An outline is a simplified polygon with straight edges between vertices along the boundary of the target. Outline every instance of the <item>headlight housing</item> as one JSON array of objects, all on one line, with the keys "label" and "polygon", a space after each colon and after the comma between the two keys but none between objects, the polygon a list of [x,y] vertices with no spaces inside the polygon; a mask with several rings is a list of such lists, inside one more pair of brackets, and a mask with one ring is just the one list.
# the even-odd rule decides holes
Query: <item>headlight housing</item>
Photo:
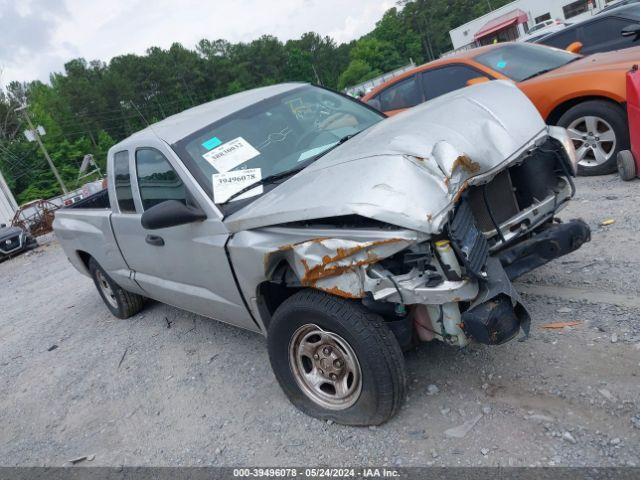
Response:
[{"label": "headlight housing", "polygon": [[565,128],[556,126],[548,126],[548,132],[550,136],[560,142],[563,146],[567,155],[572,172],[574,176],[577,175],[578,165],[578,161],[575,146],[573,142],[569,136],[567,131]]}]

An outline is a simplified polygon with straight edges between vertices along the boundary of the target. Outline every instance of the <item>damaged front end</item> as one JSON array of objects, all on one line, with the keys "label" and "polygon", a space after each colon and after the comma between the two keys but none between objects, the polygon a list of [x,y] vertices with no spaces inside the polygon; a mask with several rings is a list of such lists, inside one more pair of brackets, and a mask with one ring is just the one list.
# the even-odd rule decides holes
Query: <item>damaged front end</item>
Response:
[{"label": "damaged front end", "polygon": [[245,297],[266,331],[269,317],[293,289],[313,288],[360,303],[383,317],[403,344],[417,337],[424,341],[436,340],[462,347],[474,339],[485,344],[501,344],[516,336],[519,330],[528,331],[529,315],[511,281],[531,270],[575,250],[590,239],[589,227],[580,220],[560,224],[556,216],[575,194],[576,154],[565,129],[546,126],[534,106],[515,86],[504,82],[490,82],[451,93],[384,121],[359,134],[261,198],[227,218],[224,223],[234,236],[228,245]]},{"label": "damaged front end", "polygon": [[424,341],[438,340],[462,348],[472,341],[497,346],[515,337],[521,329],[527,335],[531,317],[511,282],[515,278],[560,256],[572,252],[590,239],[589,227],[580,220],[559,224],[555,215],[574,194],[572,155],[560,138],[548,135],[501,170],[468,178],[446,217],[441,232],[431,235],[402,229],[376,230],[367,241],[346,232],[344,236],[338,236],[335,228],[326,229],[327,235],[285,245],[265,254],[265,267],[272,282],[289,287],[311,287],[345,298],[362,302],[366,308],[384,317],[398,338],[406,345],[414,338]]}]

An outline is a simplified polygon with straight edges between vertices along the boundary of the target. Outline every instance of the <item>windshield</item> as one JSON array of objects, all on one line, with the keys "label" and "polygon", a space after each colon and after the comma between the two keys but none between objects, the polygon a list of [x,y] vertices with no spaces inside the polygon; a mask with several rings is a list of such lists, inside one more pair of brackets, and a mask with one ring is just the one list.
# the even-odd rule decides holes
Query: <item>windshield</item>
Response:
[{"label": "windshield", "polygon": [[[356,101],[330,91],[315,86],[304,86],[262,101],[222,119],[178,142],[173,147],[202,186],[217,204],[225,203],[234,194],[254,183],[269,177],[282,175],[289,171],[296,171],[308,165],[345,139],[362,131],[382,120],[384,116]],[[230,202],[257,196],[268,188],[259,187],[233,199]]]},{"label": "windshield", "polygon": [[524,43],[512,43],[492,49],[475,57],[475,61],[498,72],[499,72],[517,82],[530,78],[542,73],[556,69],[582,57],[566,51],[539,45]]}]

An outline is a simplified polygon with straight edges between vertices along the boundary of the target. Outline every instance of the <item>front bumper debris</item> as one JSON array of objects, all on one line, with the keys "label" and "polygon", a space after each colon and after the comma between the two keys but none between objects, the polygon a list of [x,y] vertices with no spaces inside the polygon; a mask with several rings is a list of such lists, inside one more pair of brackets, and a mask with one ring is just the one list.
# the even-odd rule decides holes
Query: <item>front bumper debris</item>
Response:
[{"label": "front bumper debris", "polygon": [[491,345],[496,345],[504,343],[515,337],[520,329],[528,336],[530,328],[530,316],[526,308],[522,303],[519,296],[498,259],[491,258],[487,261],[486,270],[488,275],[486,280],[482,281],[479,295],[466,311],[461,316],[464,327],[465,333],[480,343]]},{"label": "front bumper debris", "polygon": [[557,258],[577,250],[585,243],[590,241],[591,235],[589,226],[582,220],[576,219],[565,223],[553,224],[529,239],[516,244],[500,253],[499,258],[509,278],[513,280]]}]

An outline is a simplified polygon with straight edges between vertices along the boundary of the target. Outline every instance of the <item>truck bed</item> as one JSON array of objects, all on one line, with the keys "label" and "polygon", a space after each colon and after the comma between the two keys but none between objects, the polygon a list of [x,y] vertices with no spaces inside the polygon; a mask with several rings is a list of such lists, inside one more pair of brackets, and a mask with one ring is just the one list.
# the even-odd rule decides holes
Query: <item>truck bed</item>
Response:
[{"label": "truck bed", "polygon": [[71,206],[59,209],[55,213],[54,230],[70,262],[81,272],[88,275],[88,258],[93,257],[116,282],[131,289],[136,289],[135,285],[130,278],[130,271],[121,254],[112,230],[111,219],[111,212],[107,190],[103,190]]},{"label": "truck bed", "polygon": [[104,189],[76,203],[64,208],[67,209],[110,209],[110,202],[108,193],[108,189]]}]

